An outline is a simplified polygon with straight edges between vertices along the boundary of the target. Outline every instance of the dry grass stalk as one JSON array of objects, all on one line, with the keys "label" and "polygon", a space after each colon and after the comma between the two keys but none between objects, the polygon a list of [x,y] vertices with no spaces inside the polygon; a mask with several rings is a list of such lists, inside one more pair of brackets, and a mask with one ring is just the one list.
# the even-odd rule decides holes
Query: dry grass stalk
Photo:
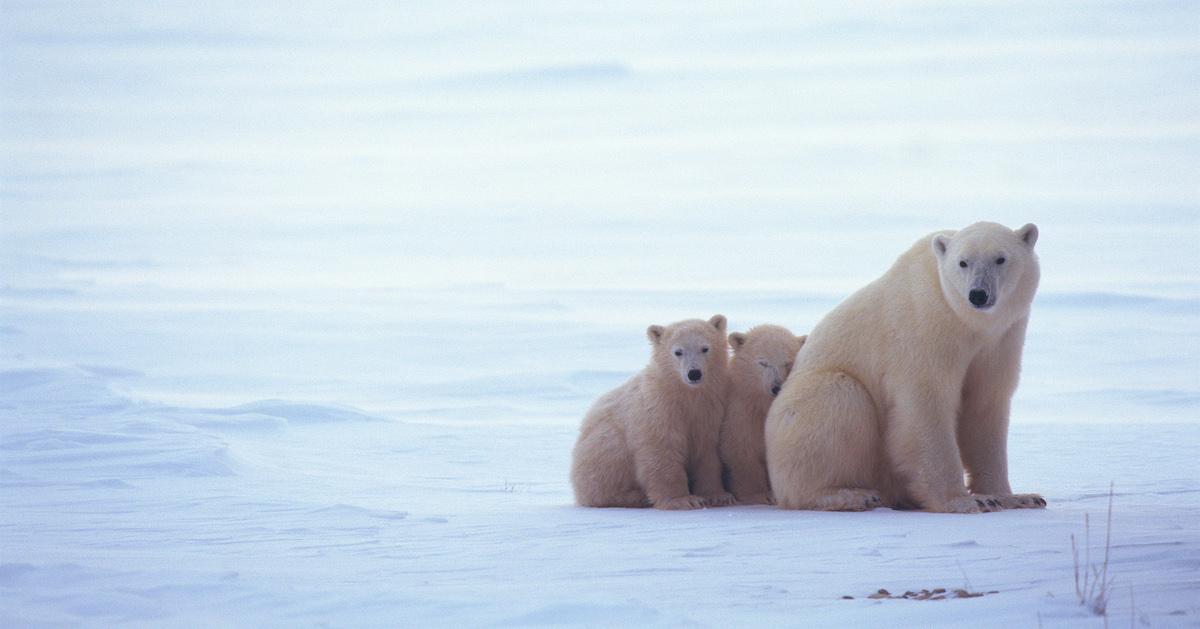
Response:
[{"label": "dry grass stalk", "polygon": [[1103,564],[1093,566],[1090,560],[1090,526],[1088,514],[1085,513],[1085,541],[1084,564],[1080,565],[1075,534],[1071,535],[1072,550],[1076,593],[1080,603],[1099,616],[1106,616],[1107,606],[1112,586],[1108,573],[1108,569],[1111,550],[1111,536],[1112,508],[1114,492],[1112,482],[1110,486]]}]

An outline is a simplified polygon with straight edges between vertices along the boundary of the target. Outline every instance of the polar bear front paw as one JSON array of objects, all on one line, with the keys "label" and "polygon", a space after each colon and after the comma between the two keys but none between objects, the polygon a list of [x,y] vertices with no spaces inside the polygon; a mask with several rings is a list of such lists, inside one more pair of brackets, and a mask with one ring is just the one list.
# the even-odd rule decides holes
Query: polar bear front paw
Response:
[{"label": "polar bear front paw", "polygon": [[703,496],[704,506],[711,507],[716,507],[733,505],[736,501],[732,493],[724,493]]},{"label": "polar bear front paw", "polygon": [[1047,504],[1046,500],[1038,494],[1012,494],[1008,495],[998,495],[994,498],[999,501],[1002,506],[1007,509],[1044,509]]},{"label": "polar bear front paw", "polygon": [[972,495],[954,498],[948,500],[938,507],[930,510],[945,513],[981,513],[999,511],[1004,509],[1002,502],[995,496],[983,494],[972,494]]},{"label": "polar bear front paw", "polygon": [[669,510],[691,510],[704,508],[706,506],[705,499],[694,495],[684,495],[655,502],[654,507],[658,509]]}]

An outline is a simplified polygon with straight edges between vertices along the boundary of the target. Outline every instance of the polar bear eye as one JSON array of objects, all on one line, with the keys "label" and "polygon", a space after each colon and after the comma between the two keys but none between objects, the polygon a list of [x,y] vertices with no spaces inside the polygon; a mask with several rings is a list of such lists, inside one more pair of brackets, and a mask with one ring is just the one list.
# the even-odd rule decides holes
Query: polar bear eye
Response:
[{"label": "polar bear eye", "polygon": [[1001,265],[1005,263],[1006,259],[1003,257],[999,257],[996,261],[996,265]]},{"label": "polar bear eye", "polygon": [[677,349],[674,351],[674,355],[678,357],[683,355],[681,354],[683,354],[682,350]]},{"label": "polar bear eye", "polygon": [[759,366],[764,368],[768,367],[768,363],[764,360],[760,360],[756,362]]},{"label": "polar bear eye", "polygon": [[702,353],[706,353],[709,351],[709,347],[706,346],[701,348]]},{"label": "polar bear eye", "polygon": [[964,260],[960,260],[959,265],[960,267],[965,268],[968,266],[967,262]]}]

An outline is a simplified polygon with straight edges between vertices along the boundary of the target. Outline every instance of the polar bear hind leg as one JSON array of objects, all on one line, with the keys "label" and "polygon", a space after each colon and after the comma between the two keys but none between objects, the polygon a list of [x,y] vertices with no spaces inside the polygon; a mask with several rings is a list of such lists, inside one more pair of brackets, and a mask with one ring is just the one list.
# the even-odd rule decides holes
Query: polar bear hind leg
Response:
[{"label": "polar bear hind leg", "polygon": [[633,473],[633,459],[623,439],[611,424],[601,422],[586,433],[579,441],[574,451],[571,476],[577,503],[581,506],[594,507],[618,507],[639,508],[650,507],[650,502],[644,491],[639,488]]},{"label": "polar bear hind leg", "polygon": [[837,511],[862,511],[885,505],[878,488],[879,463],[883,453],[875,407],[867,391],[858,380],[843,372],[810,372],[793,375],[772,407],[768,417],[766,437],[768,467],[772,489],[778,505],[783,508]]}]

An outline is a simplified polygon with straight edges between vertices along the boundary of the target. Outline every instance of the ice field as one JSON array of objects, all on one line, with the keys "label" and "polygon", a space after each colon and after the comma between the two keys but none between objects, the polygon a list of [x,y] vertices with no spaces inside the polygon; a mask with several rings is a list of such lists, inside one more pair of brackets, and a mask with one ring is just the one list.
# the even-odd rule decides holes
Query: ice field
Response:
[{"label": "ice field", "polygon": [[[319,3],[270,8],[230,2],[183,8],[134,3],[3,2],[0,26],[0,626],[916,626],[1200,626],[1200,117],[1200,10],[1189,3],[793,3],[419,4],[332,11]],[[959,516],[885,510],[851,514],[731,507],[683,513],[575,508],[567,477],[570,449],[587,406],[647,362],[646,325],[725,313],[733,331],[770,321],[803,333],[923,234],[983,219],[1039,226],[1042,282],[1032,317],[1009,439],[1012,487],[1045,495],[1048,509]],[[1094,615],[1076,599],[1071,535],[1093,565],[1102,560],[1110,482],[1113,496],[1107,618]],[[876,590],[964,589],[984,596],[943,600],[868,599]]]}]

